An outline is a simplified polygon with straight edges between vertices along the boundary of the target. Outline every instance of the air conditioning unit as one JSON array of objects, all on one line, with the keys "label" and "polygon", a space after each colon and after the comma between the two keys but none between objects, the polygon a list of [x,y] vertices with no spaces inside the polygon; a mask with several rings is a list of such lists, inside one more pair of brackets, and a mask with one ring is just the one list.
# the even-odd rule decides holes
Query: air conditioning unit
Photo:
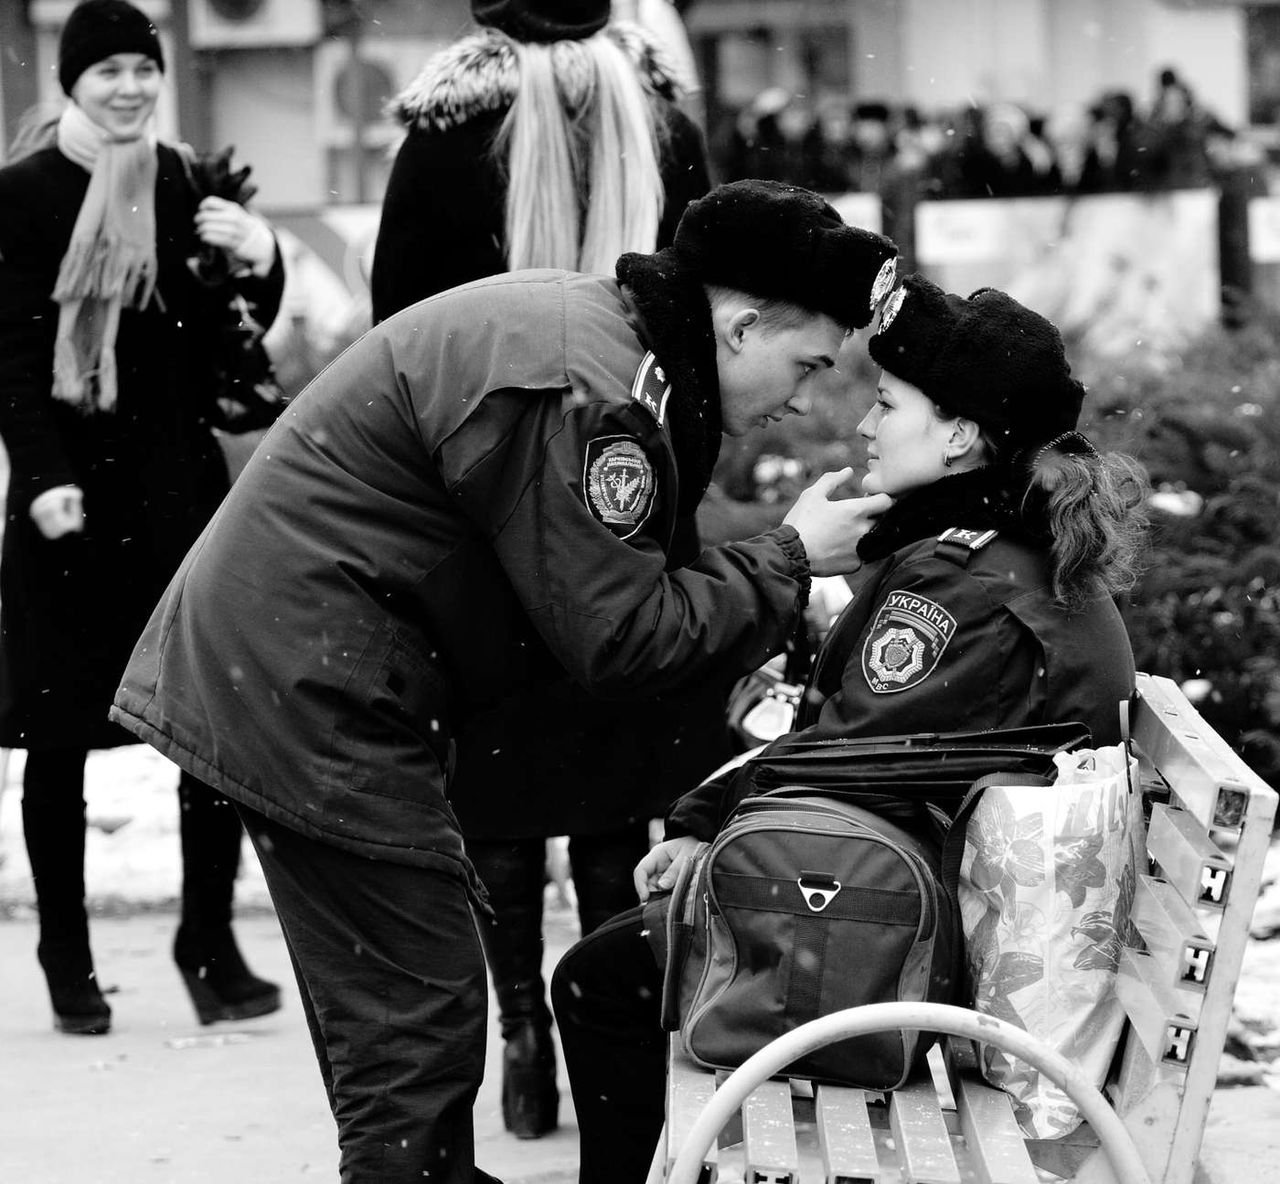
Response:
[{"label": "air conditioning unit", "polygon": [[[362,122],[362,142],[365,147],[388,146],[398,139],[404,129],[382,115],[386,102],[412,81],[432,55],[446,45],[447,41],[416,37],[397,37],[386,41],[366,40],[359,43],[359,57],[353,61],[349,42],[326,41],[317,47],[314,60],[316,134],[319,142],[326,147],[349,147],[354,144],[356,122]],[[357,121],[363,95],[364,120]]]},{"label": "air conditioning unit", "polygon": [[202,50],[241,48],[293,47],[315,45],[322,37],[321,0],[188,0],[189,43],[193,49]]}]

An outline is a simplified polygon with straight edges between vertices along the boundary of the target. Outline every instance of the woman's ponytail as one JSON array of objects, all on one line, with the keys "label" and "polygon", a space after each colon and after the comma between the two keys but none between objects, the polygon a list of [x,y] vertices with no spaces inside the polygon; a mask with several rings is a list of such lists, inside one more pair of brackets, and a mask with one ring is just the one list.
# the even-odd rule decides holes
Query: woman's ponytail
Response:
[{"label": "woman's ponytail", "polygon": [[1146,545],[1148,517],[1145,509],[1150,486],[1145,470],[1134,458],[1118,453],[1099,454],[1089,446],[1082,448],[1057,441],[1039,450],[1032,458],[1028,496],[1041,502],[1051,537],[1054,595],[1066,608],[1076,608],[1098,595],[1116,596],[1132,589],[1140,574]]}]

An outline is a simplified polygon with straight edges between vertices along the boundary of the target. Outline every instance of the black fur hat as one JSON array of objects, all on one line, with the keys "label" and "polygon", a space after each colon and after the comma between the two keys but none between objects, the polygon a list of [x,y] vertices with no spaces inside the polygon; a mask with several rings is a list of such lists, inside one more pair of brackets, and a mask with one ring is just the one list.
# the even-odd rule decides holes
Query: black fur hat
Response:
[{"label": "black fur hat", "polygon": [[608,24],[611,8],[610,0],[472,0],[472,12],[476,23],[498,29],[517,41],[539,43],[547,43],[562,40],[580,40],[591,36]]},{"label": "black fur hat", "polygon": [[139,53],[151,58],[163,72],[165,63],[157,29],[143,12],[124,0],[83,0],[70,14],[61,31],[58,55],[58,77],[64,92],[69,95],[79,77],[91,66],[117,53]]},{"label": "black fur hat", "polygon": [[656,263],[672,263],[703,283],[735,289],[763,299],[779,299],[828,316],[850,329],[865,327],[894,282],[897,248],[891,240],[869,231],[845,225],[838,212],[820,196],[803,188],[771,181],[745,180],[719,186],[687,207],[677,227],[672,246],[652,256]]},{"label": "black fur hat", "polygon": [[962,415],[1018,447],[1039,445],[1075,428],[1086,388],[1071,376],[1061,336],[1053,324],[995,288],[978,289],[966,299],[945,292],[919,274],[909,274],[885,301],[878,330],[867,342],[871,357],[886,371],[916,387],[948,413]]}]

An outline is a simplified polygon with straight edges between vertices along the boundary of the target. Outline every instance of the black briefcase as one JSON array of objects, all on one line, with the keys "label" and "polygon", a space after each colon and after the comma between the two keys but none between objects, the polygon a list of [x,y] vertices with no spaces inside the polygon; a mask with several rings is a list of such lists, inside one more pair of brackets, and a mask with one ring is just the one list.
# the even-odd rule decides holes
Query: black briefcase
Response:
[{"label": "black briefcase", "polygon": [[[842,796],[882,798],[937,805],[950,813],[977,779],[995,773],[1053,776],[1055,754],[1091,746],[1091,734],[1084,723],[1071,722],[1031,727],[967,732],[925,733],[857,739],[805,740],[780,738],[742,766],[733,797],[738,798],[789,786]],[[874,810],[874,801],[861,803]]]}]

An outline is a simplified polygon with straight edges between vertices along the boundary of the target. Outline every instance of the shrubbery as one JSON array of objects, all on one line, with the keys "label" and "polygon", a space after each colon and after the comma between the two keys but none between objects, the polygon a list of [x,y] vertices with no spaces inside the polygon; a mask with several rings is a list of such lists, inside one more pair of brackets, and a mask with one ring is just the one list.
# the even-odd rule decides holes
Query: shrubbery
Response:
[{"label": "shrubbery", "polygon": [[1185,683],[1203,714],[1267,781],[1280,785],[1280,320],[1258,312],[1243,328],[1211,331],[1177,359],[1140,358],[1120,365],[1084,364],[1079,368],[1090,388],[1088,433],[1102,446],[1126,449],[1144,462],[1154,485],[1152,559],[1125,612],[1139,668]]}]

